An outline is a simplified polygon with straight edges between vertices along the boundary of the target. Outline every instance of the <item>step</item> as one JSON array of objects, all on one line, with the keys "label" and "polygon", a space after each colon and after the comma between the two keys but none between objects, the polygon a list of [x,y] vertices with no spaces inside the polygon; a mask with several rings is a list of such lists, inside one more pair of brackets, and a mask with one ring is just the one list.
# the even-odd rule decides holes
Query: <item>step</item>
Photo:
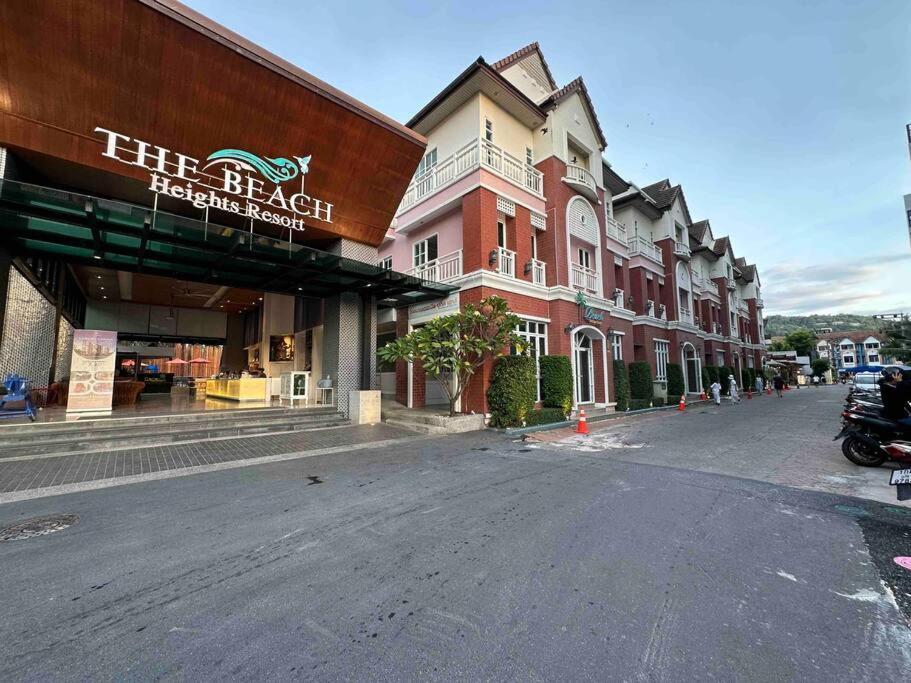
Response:
[{"label": "step", "polygon": [[385,424],[401,427],[413,431],[425,434],[445,434],[449,433],[447,429],[424,422],[412,421],[404,419],[393,418],[384,419]]},{"label": "step", "polygon": [[169,445],[217,438],[255,436],[267,434],[278,434],[342,426],[350,424],[339,412],[328,414],[286,417],[264,421],[241,421],[237,423],[217,421],[211,424],[195,422],[184,425],[173,425],[172,430],[144,432],[135,428],[111,428],[68,434],[31,435],[27,438],[18,438],[14,442],[0,445],[0,460],[11,457],[34,455],[59,455]]},{"label": "step", "polygon": [[337,413],[334,407],[299,409],[283,408],[234,409],[219,411],[198,411],[183,413],[144,415],[131,415],[119,417],[94,417],[75,420],[44,422],[40,421],[10,424],[0,424],[0,441],[14,435],[23,437],[39,433],[46,434],[55,432],[70,433],[76,431],[115,428],[128,428],[138,429],[155,426],[169,426],[198,423],[214,423],[224,421],[253,421],[288,415],[324,415]]}]

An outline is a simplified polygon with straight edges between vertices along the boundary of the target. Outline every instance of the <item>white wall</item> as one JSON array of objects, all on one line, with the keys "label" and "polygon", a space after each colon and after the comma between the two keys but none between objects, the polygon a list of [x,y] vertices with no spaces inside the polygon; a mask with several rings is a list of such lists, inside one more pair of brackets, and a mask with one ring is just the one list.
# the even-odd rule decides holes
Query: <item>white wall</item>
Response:
[{"label": "white wall", "polygon": [[480,108],[479,95],[475,95],[427,134],[428,142],[427,151],[437,148],[437,158],[439,163],[463,147],[467,143],[480,137]]},{"label": "white wall", "polygon": [[506,69],[500,73],[526,96],[534,102],[538,103],[544,99],[549,95],[549,83],[540,83],[535,80],[522,65],[521,60]]},{"label": "white wall", "polygon": [[553,134],[552,142],[553,147],[551,152],[566,163],[572,156],[567,154],[570,135],[573,139],[575,144],[587,150],[589,155],[589,169],[599,186],[603,186],[603,177],[600,150],[600,141],[590,121],[582,98],[579,93],[574,93],[561,102],[548,115],[548,121],[546,125],[552,128]]},{"label": "white wall", "polygon": [[479,134],[483,135],[485,118],[491,120],[494,124],[494,144],[518,159],[524,162],[526,154],[526,147],[533,148],[534,142],[533,131],[519,121],[495,102],[482,93],[479,96],[480,105],[478,126]]}]

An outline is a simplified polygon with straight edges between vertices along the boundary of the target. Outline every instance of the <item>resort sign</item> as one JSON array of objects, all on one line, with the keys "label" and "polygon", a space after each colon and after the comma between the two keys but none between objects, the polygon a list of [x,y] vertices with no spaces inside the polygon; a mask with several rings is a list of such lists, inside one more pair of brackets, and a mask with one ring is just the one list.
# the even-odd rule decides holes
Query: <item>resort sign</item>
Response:
[{"label": "resort sign", "polygon": [[[158,195],[165,195],[191,203],[199,209],[218,209],[293,230],[304,231],[306,218],[332,224],[333,205],[304,193],[304,176],[308,173],[311,156],[261,157],[240,149],[224,149],[213,152],[203,161],[97,126],[94,131],[106,137],[105,149],[102,155],[128,165],[142,167],[150,172],[150,190]],[[300,186],[289,184],[299,178]]]},{"label": "resort sign", "polygon": [[582,318],[591,322],[602,322],[605,318],[605,313],[602,311],[589,306],[584,293],[580,290],[577,294],[576,298],[576,302],[582,310]]}]

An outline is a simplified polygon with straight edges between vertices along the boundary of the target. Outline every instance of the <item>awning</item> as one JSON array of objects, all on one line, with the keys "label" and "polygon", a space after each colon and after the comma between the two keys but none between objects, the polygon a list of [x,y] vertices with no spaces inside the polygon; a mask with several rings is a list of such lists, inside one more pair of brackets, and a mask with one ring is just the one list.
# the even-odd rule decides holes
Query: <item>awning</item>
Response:
[{"label": "awning", "polygon": [[107,268],[292,295],[323,297],[342,292],[358,292],[375,296],[379,307],[397,307],[443,298],[458,287],[433,282],[296,244],[292,230],[285,240],[156,210],[148,207],[9,180],[0,180],[0,240],[16,254],[40,254],[65,261]]}]

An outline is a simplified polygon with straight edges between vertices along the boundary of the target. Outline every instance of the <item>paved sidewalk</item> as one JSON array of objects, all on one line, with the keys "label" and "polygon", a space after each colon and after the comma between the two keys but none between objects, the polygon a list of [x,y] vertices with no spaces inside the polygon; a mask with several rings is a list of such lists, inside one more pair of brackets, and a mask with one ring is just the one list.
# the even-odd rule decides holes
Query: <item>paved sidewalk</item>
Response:
[{"label": "paved sidewalk", "polygon": [[19,493],[39,489],[56,489],[88,482],[105,481],[120,483],[122,479],[136,480],[141,477],[171,471],[192,468],[196,471],[246,460],[258,460],[266,457],[342,448],[348,450],[357,446],[368,446],[392,440],[421,438],[409,430],[383,424],[333,428],[302,432],[252,437],[223,439],[156,447],[148,447],[93,453],[17,459],[13,461],[0,461],[0,502],[7,502],[22,496],[1,494]]}]

